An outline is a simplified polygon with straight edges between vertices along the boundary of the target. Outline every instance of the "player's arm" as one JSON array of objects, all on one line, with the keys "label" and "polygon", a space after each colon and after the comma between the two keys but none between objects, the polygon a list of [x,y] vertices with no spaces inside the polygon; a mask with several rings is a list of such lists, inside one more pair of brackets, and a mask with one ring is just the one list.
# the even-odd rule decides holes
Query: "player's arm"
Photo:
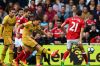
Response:
[{"label": "player's arm", "polygon": [[69,23],[69,17],[68,20],[67,18],[61,26],[61,28],[64,32],[65,34],[66,32],[66,31],[64,27],[65,25]]},{"label": "player's arm", "polygon": [[84,28],[81,28],[80,36],[79,40],[79,44],[82,44],[82,40],[83,36]]},{"label": "player's arm", "polygon": [[39,25],[38,27],[38,31],[47,36],[48,37],[50,37],[50,35],[48,35],[44,30],[43,31]]},{"label": "player's arm", "polygon": [[16,31],[18,27],[20,24],[18,23],[16,23],[13,31],[14,32],[16,33]]},{"label": "player's arm", "polygon": [[6,16],[5,16],[2,22],[0,29],[0,39],[2,37],[2,33],[4,28],[4,25],[6,25],[8,21],[8,17]]},{"label": "player's arm", "polygon": [[82,41],[84,29],[85,24],[83,20],[81,24],[81,29],[80,34],[79,43],[82,44]]},{"label": "player's arm", "polygon": [[17,33],[20,29],[21,28],[31,26],[29,25],[33,23],[30,21],[29,22],[21,24],[18,26],[17,31]]}]

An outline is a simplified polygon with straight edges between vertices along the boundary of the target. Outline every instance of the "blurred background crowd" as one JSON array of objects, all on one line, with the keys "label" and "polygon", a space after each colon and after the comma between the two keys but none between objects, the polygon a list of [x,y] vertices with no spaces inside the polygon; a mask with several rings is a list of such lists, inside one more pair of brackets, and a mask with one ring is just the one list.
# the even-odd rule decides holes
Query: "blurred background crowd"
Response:
[{"label": "blurred background crowd", "polygon": [[[29,21],[31,18],[37,18],[41,19],[40,26],[41,24],[42,29],[46,32],[52,36],[50,37],[49,38],[44,35],[42,35],[38,33],[38,34],[35,32],[32,34],[36,36],[34,37],[36,40],[37,41],[41,44],[61,44],[66,43],[67,37],[66,39],[66,34],[60,27],[61,25],[65,20],[66,19],[70,17],[75,16],[77,11],[80,12],[81,12],[81,18],[84,20],[85,24],[85,28],[83,38],[83,43],[88,43],[90,41],[92,43],[100,43],[100,0],[0,0],[0,24],[1,24],[4,17],[5,16],[7,15],[10,8],[14,8],[16,11],[16,15],[18,11],[21,8],[26,8],[30,10],[31,12],[30,16],[28,17]],[[68,24],[67,26],[66,24],[65,29],[67,31]]]}]

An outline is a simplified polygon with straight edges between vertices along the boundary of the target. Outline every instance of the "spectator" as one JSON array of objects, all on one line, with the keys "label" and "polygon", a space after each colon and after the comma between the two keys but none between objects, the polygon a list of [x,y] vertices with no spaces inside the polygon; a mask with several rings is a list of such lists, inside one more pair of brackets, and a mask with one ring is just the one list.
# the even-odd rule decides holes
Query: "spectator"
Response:
[{"label": "spectator", "polygon": [[90,1],[88,5],[89,10],[92,11],[96,9],[96,5],[97,5],[95,1],[96,0],[90,0]]},{"label": "spectator", "polygon": [[63,35],[64,33],[61,28],[60,25],[61,27],[61,22],[59,20],[57,23],[57,27],[54,27],[51,31],[53,35],[54,39],[54,43],[56,44],[60,44],[61,43],[61,39],[65,37]]},{"label": "spectator", "polygon": [[47,12],[46,10],[46,14],[48,17],[48,21],[51,22],[52,22],[53,19],[55,14],[57,13],[53,10],[53,9],[51,5],[49,5],[48,10]]},{"label": "spectator", "polygon": [[75,5],[72,6],[72,10],[73,11],[69,12],[69,17],[72,17],[76,15],[77,11],[77,6]]},{"label": "spectator", "polygon": [[52,6],[51,0],[45,0],[44,9],[44,11],[48,11],[49,6],[51,5]]},{"label": "spectator", "polygon": [[59,19],[60,20],[57,14],[56,13],[53,19],[53,27],[57,27],[57,23]]},{"label": "spectator", "polygon": [[29,10],[32,12],[34,12],[36,8],[35,1],[36,0],[31,0],[30,3],[29,5],[28,3]]},{"label": "spectator", "polygon": [[45,40],[42,38],[41,34],[37,33],[34,38],[35,38],[36,41],[41,45],[45,44]]},{"label": "spectator", "polygon": [[0,23],[1,25],[3,18],[8,14],[4,11],[3,7],[0,6]]},{"label": "spectator", "polygon": [[86,6],[83,7],[83,8],[81,17],[85,20],[87,20],[88,16],[89,18],[90,12],[88,10]]},{"label": "spectator", "polygon": [[28,5],[29,0],[18,0],[19,3],[22,8],[23,8]]},{"label": "spectator", "polygon": [[53,10],[55,10],[57,12],[61,11],[61,8],[64,4],[59,1],[61,0],[55,0],[55,4],[53,6]]},{"label": "spectator", "polygon": [[47,28],[48,24],[48,16],[45,14],[43,18],[43,20],[40,24],[43,28]]},{"label": "spectator", "polygon": [[83,11],[82,10],[85,5],[85,0],[79,0],[78,9],[79,11]]},{"label": "spectator", "polygon": [[0,0],[0,6],[4,8],[6,7],[6,2],[5,4],[4,0]]},{"label": "spectator", "polygon": [[36,11],[33,12],[35,13],[33,13],[35,17],[35,18],[39,18],[42,22],[44,13],[42,9],[42,4],[38,4],[37,7]]},{"label": "spectator", "polygon": [[95,20],[96,18],[96,26],[100,31],[100,4],[98,4],[96,10],[93,11],[94,17]]},{"label": "spectator", "polygon": [[66,4],[66,12],[68,12],[72,11],[72,7],[74,4],[73,0],[69,0],[69,2],[70,3]]},{"label": "spectator", "polygon": [[13,3],[11,2],[9,2],[6,7],[5,10],[7,12],[7,14],[12,7],[13,9]]},{"label": "spectator", "polygon": [[85,25],[86,29],[85,27],[85,32],[89,32],[90,28],[91,30],[91,25],[95,24],[94,25],[96,24],[96,20],[94,20],[94,18],[93,14],[90,14],[88,19],[86,21],[86,27]]},{"label": "spectator", "polygon": [[93,14],[90,14],[89,16],[89,20],[88,18],[86,22],[88,26],[90,26],[96,23],[96,20],[95,22]]},{"label": "spectator", "polygon": [[21,8],[18,2],[14,4],[13,7],[16,11],[17,13],[20,8]]},{"label": "spectator", "polygon": [[100,35],[100,31],[98,29],[97,30],[95,25],[94,24],[93,26],[92,24],[91,29],[89,32],[89,40],[90,40],[95,37],[99,35]]},{"label": "spectator", "polygon": [[92,43],[100,43],[100,36],[97,36],[93,38],[89,41]]},{"label": "spectator", "polygon": [[62,5],[61,10],[62,11],[58,12],[59,19],[60,17],[61,22],[64,22],[65,19],[69,17],[69,12],[66,12],[65,10],[65,6],[63,6]]}]

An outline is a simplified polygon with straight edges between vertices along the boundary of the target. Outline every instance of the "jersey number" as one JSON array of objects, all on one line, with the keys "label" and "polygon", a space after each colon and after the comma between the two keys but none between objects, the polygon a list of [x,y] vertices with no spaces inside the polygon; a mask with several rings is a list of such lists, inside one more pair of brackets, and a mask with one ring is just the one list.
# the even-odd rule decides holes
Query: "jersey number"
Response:
[{"label": "jersey number", "polygon": [[72,26],[69,30],[76,32],[76,31],[78,27],[78,23],[72,22]]}]

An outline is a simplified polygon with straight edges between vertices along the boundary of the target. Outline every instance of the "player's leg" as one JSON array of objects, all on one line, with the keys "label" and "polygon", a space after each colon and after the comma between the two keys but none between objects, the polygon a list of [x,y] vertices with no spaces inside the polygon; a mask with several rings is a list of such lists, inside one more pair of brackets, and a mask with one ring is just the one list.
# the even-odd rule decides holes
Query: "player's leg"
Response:
[{"label": "player's leg", "polygon": [[64,53],[63,57],[61,61],[61,66],[64,66],[64,62],[70,53],[72,45],[70,40],[67,40],[67,49]]},{"label": "player's leg", "polygon": [[40,46],[36,41],[29,37],[27,38],[28,37],[22,39],[22,40],[25,45],[35,48],[38,52],[50,54],[51,56],[55,56],[58,52],[58,50],[53,52],[49,51],[46,49]]},{"label": "player's leg", "polygon": [[15,38],[15,44],[14,42],[16,49],[17,47],[17,51],[16,55],[17,57],[20,53],[20,49],[21,49],[20,45],[20,41],[16,36]]},{"label": "player's leg", "polygon": [[49,54],[53,57],[57,55],[55,54],[57,54],[59,50],[54,51],[52,52],[53,51],[48,51],[48,50],[42,47],[38,44],[37,43],[35,47],[38,52],[40,52],[44,53]]},{"label": "player's leg", "polygon": [[25,54],[22,59],[19,60],[25,65],[27,64],[26,59],[31,55],[32,51],[33,51],[31,47],[25,46],[24,45],[25,50],[24,48]]},{"label": "player's leg", "polygon": [[9,47],[9,61],[11,65],[12,63],[14,58],[14,54],[13,50],[14,46],[12,43]]},{"label": "player's leg", "polygon": [[3,37],[4,39],[4,45],[1,55],[1,60],[2,66],[6,66],[5,65],[4,61],[6,54],[7,51],[9,46],[8,42],[9,44],[8,37]]},{"label": "player's leg", "polygon": [[10,64],[12,64],[14,57],[14,51],[13,53],[14,45],[12,40],[13,39],[9,37],[8,40],[10,45],[9,46],[9,60]]},{"label": "player's leg", "polygon": [[4,63],[4,61],[6,54],[7,51],[9,46],[8,45],[4,45],[1,55],[1,62]]},{"label": "player's leg", "polygon": [[37,52],[36,57],[36,66],[40,66],[41,56],[42,53],[41,52]]},{"label": "player's leg", "polygon": [[82,55],[85,60],[86,64],[88,64],[88,57],[84,49],[82,44],[78,44],[78,46],[82,53]]}]

